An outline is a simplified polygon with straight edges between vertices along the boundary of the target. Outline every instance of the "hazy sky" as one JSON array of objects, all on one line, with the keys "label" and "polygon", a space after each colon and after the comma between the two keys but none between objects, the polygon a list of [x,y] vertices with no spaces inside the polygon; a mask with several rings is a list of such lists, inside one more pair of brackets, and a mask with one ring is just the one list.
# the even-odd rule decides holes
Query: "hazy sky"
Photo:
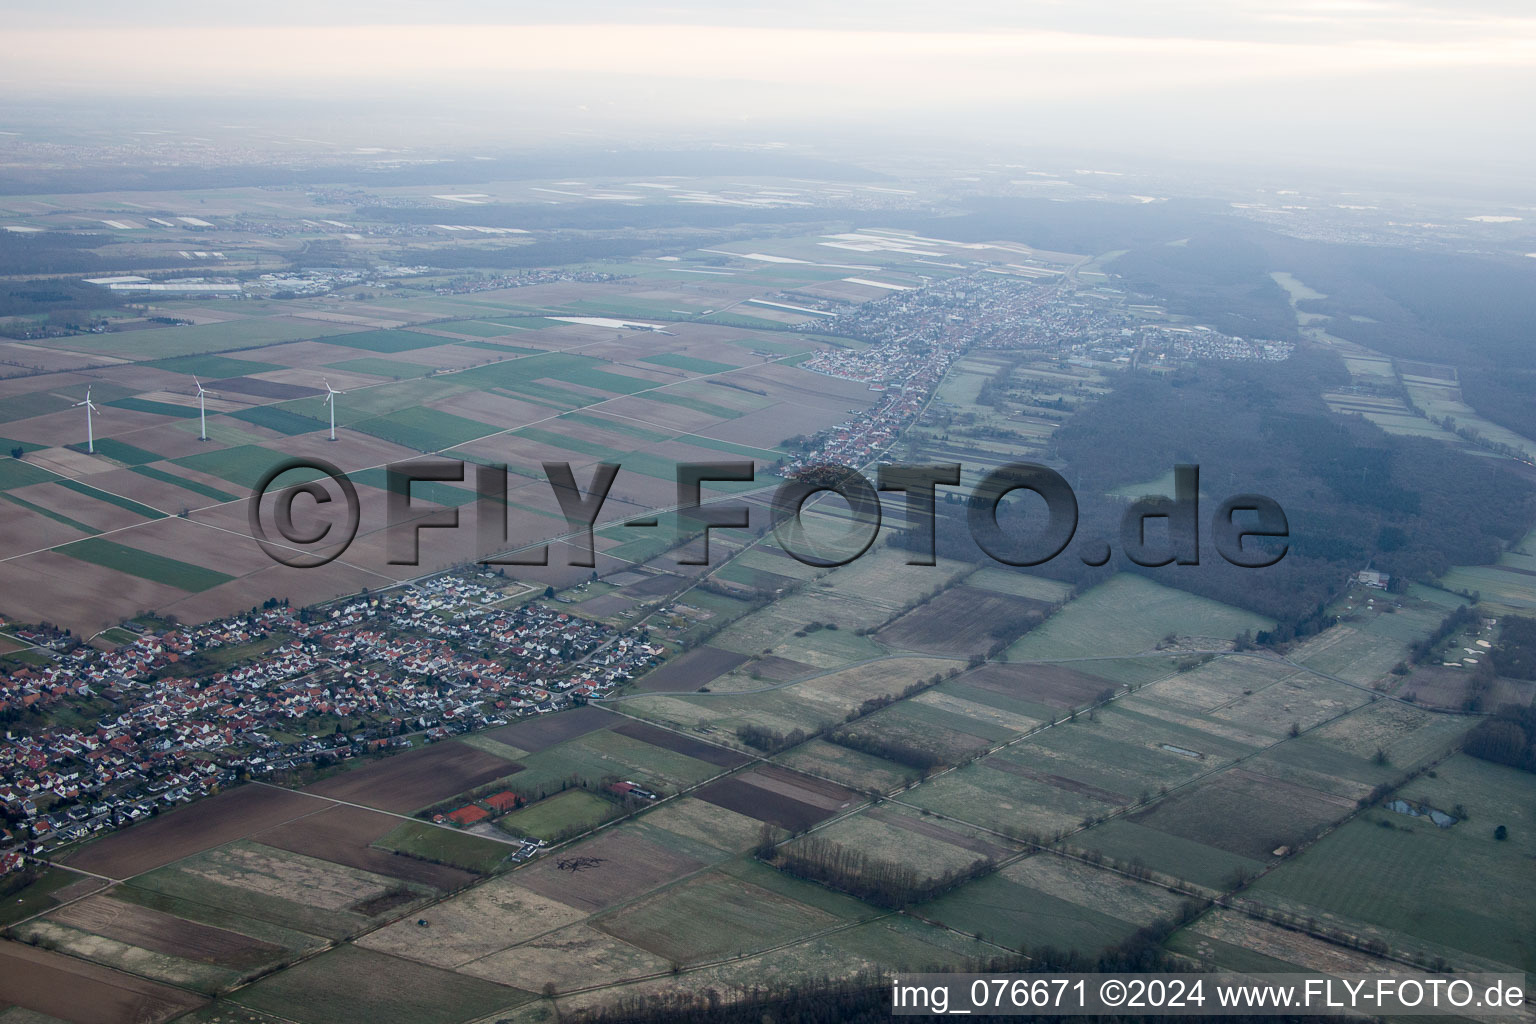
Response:
[{"label": "hazy sky", "polygon": [[599,132],[622,126],[658,131],[870,125],[1086,143],[1115,141],[1176,152],[1202,146],[1253,154],[1283,146],[1336,159],[1518,162],[1532,155],[1529,109],[1536,92],[1536,7],[1527,0],[1299,0],[1185,0],[1156,4],[1104,0],[914,3],[905,0],[720,4],[442,2],[267,2],[224,6],[186,0],[78,1],[59,5],[0,3],[0,88],[9,98],[196,96],[231,99],[304,97],[504,108],[516,122]]}]

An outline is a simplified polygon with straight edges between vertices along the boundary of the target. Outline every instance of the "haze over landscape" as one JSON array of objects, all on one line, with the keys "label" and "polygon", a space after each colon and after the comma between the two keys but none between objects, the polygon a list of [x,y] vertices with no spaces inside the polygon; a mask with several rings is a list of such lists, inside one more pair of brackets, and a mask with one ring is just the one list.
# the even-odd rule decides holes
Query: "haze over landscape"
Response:
[{"label": "haze over landscape", "polygon": [[[771,4],[269,3],[251,10],[155,0],[130,7],[4,5],[0,160],[0,1022],[882,1021],[912,972],[1148,972],[1499,978],[1518,989],[1536,958],[1536,227],[1526,97],[1536,91],[1536,18],[1519,2]],[[1512,1017],[1485,1005],[1446,1016]]]}]

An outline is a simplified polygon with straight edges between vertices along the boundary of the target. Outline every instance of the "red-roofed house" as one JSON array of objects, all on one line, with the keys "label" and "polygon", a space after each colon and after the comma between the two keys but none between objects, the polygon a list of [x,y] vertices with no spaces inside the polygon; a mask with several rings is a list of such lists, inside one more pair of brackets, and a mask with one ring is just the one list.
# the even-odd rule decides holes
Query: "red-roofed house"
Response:
[{"label": "red-roofed house", "polygon": [[482,802],[495,811],[501,813],[507,813],[517,808],[519,801],[517,795],[509,791],[504,791],[485,798]]},{"label": "red-roofed house", "polygon": [[486,819],[490,817],[489,811],[475,805],[469,805],[448,814],[448,819],[461,826],[467,826]]}]

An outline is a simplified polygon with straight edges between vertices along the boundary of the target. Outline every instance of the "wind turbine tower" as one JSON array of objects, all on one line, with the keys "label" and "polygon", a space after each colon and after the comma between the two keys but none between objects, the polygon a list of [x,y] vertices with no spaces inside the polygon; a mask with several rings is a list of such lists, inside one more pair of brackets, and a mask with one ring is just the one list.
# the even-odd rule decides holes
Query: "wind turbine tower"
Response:
[{"label": "wind turbine tower", "polygon": [[199,379],[194,374],[194,381],[196,385],[199,399],[200,419],[201,425],[200,440],[207,441],[205,402],[204,404],[205,395],[213,395],[217,398],[217,393],[207,391],[201,384]]},{"label": "wind turbine tower", "polygon": [[336,404],[335,399],[337,395],[344,394],[344,391],[338,391],[330,386],[328,382],[323,379],[327,390],[327,394],[323,400],[330,408],[330,440],[334,442],[336,439],[335,428],[335,410]]},{"label": "wind turbine tower", "polygon": [[74,408],[84,406],[87,410],[88,452],[94,454],[94,444],[92,418],[92,413],[99,412],[91,401],[90,394],[90,387],[88,386],[85,399],[81,402],[74,404]]}]

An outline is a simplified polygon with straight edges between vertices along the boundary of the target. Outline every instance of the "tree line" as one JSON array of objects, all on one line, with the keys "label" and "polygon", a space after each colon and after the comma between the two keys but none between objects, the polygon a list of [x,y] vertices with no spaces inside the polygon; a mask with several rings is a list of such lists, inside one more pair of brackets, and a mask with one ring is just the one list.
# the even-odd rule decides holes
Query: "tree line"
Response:
[{"label": "tree line", "polygon": [[1463,751],[1477,758],[1531,772],[1536,772],[1536,707],[1528,706],[1505,705],[1493,716],[1482,721],[1469,732],[1463,742]]},{"label": "tree line", "polygon": [[759,855],[775,868],[789,875],[840,890],[874,905],[889,909],[899,909],[929,900],[954,887],[987,875],[996,870],[997,864],[991,857],[981,857],[962,867],[928,875],[907,864],[873,856],[863,850],[841,844],[821,836],[806,836],[789,845],[775,848],[770,841],[765,851],[759,846]]}]

